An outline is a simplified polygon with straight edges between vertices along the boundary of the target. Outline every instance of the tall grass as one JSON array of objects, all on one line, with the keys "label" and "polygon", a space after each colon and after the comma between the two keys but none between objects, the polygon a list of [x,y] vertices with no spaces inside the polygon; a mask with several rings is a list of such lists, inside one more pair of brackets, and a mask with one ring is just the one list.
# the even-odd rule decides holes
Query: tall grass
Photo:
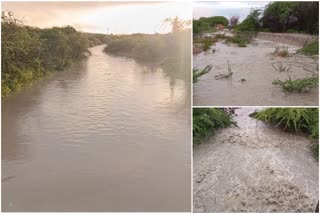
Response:
[{"label": "tall grass", "polygon": [[281,86],[283,90],[290,92],[294,92],[298,93],[305,92],[313,88],[318,87],[319,81],[319,77],[308,77],[306,78],[293,80],[289,77],[290,78],[284,81],[279,80],[275,80],[271,83],[274,85],[279,85]]},{"label": "tall grass", "polygon": [[251,115],[255,118],[262,121],[273,125],[280,128],[284,131],[299,133],[303,133],[309,135],[313,142],[313,151],[318,159],[319,144],[318,139],[319,141],[319,112],[318,108],[268,108],[257,112]]},{"label": "tall grass", "polygon": [[207,137],[211,134],[213,134],[216,129],[221,128],[227,127],[235,123],[233,120],[232,116],[226,109],[218,108],[194,108],[193,111],[193,144],[201,144],[206,137]]}]

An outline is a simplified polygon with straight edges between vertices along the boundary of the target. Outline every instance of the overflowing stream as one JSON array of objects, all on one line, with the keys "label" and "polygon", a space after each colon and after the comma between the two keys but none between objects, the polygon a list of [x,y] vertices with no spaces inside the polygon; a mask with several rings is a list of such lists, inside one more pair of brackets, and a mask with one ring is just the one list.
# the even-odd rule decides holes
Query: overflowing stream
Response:
[{"label": "overflowing stream", "polygon": [[2,211],[191,211],[191,195],[190,100],[190,80],[177,77],[159,67],[142,65],[130,59],[110,56],[103,52],[104,45],[91,48],[92,55],[86,60],[75,65],[67,71],[53,74],[14,94],[2,102]]},{"label": "overflowing stream", "polygon": [[[300,78],[318,76],[318,57],[312,57],[295,54],[299,47],[275,42],[258,39],[254,39],[254,41],[246,47],[239,47],[233,44],[228,45],[223,41],[218,42],[214,45],[208,51],[195,55],[193,59],[193,66],[202,69],[208,65],[213,65],[212,70],[208,73],[201,77],[199,81],[194,85],[193,96],[194,105],[199,106],[318,106],[318,88],[314,88],[304,93],[293,93],[285,92],[280,86],[271,84],[273,81],[278,79],[284,81],[290,78],[293,80]],[[276,47],[287,48],[290,55],[289,57],[281,57],[272,55]],[[215,79],[216,75],[228,73],[228,63],[230,64],[233,74],[231,78],[227,79]],[[286,67],[289,71],[280,72],[277,70],[281,66]]]},{"label": "overflowing stream", "polygon": [[314,212],[318,201],[319,169],[318,163],[313,156],[310,148],[311,142],[307,137],[283,132],[276,128],[270,127],[265,124],[248,116],[256,109],[250,108],[237,109],[235,119],[237,122],[238,127],[234,126],[227,128],[218,130],[216,134],[208,140],[208,142],[194,147],[193,158],[193,212]]}]

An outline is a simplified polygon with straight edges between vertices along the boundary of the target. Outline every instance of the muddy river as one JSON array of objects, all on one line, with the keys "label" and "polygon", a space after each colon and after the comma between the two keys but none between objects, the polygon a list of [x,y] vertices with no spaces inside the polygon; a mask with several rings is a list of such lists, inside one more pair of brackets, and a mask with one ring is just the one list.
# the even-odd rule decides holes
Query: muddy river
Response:
[{"label": "muddy river", "polygon": [[[294,54],[299,48],[299,47],[258,39],[255,40],[245,48],[238,47],[232,44],[228,45],[221,41],[212,46],[210,50],[193,56],[193,67],[202,68],[208,65],[214,66],[209,73],[201,77],[198,82],[194,85],[193,94],[193,101],[196,106],[269,106],[318,106],[318,88],[315,88],[306,93],[290,93],[286,92],[279,86],[272,84],[273,80],[279,79],[283,81],[287,80],[288,78],[295,79],[316,76],[318,75],[318,57],[310,57]],[[285,58],[272,55],[276,47],[287,47],[291,56]],[[228,73],[228,60],[233,74],[231,78],[215,80],[216,75]],[[274,69],[281,65],[291,69],[289,72],[280,72]],[[216,51],[213,54],[212,48]],[[245,82],[240,80],[245,78]]]},{"label": "muddy river", "polygon": [[132,60],[119,57],[113,57],[103,53],[103,46],[98,46],[91,49],[92,55],[86,60],[74,66],[68,71],[54,74],[23,89],[2,102],[2,211],[191,211],[191,193],[190,102],[190,81],[173,76],[160,68],[142,65]]},{"label": "muddy river", "polygon": [[267,126],[263,123],[249,117],[250,113],[254,112],[253,108],[237,109],[235,118],[239,127],[235,126],[220,130],[206,143],[194,147],[193,174],[193,202],[194,212],[314,212],[318,199],[318,186],[319,172],[318,163],[312,155],[310,148],[310,142],[306,137],[282,132],[278,129]]}]

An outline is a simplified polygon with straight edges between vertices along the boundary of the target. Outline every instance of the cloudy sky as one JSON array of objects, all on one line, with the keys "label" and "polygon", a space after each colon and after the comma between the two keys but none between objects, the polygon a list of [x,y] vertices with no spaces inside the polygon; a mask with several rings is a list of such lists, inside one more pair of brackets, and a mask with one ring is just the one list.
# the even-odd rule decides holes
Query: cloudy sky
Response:
[{"label": "cloudy sky", "polygon": [[103,33],[125,34],[136,33],[153,33],[157,32],[164,33],[170,31],[170,26],[162,24],[165,18],[178,16],[182,19],[192,19],[192,7],[191,2],[187,3],[183,2],[134,2],[136,3],[128,2],[2,2],[2,10],[9,10],[13,12],[16,17],[23,20],[24,24],[43,28],[55,26],[61,26],[70,25],[81,31]]},{"label": "cloudy sky", "polygon": [[220,16],[224,16],[228,18],[228,19],[232,16],[239,16],[242,22],[249,13],[251,8],[262,8],[268,4],[269,2],[265,1],[249,2],[232,2],[228,1],[220,2],[211,2],[205,1],[207,2],[193,2],[193,17],[194,19],[198,19],[201,17]]}]

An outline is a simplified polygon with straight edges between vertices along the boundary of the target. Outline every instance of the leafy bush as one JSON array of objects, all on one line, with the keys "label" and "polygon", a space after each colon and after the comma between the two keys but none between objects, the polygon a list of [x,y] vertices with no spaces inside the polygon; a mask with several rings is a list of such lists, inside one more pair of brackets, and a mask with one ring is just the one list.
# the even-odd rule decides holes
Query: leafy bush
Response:
[{"label": "leafy bush", "polygon": [[210,37],[205,37],[203,38],[195,38],[193,41],[193,43],[198,43],[203,44],[203,50],[205,51],[209,50],[212,45],[218,41],[216,38]]},{"label": "leafy bush", "polygon": [[227,44],[228,43],[230,42],[238,45],[238,47],[246,47],[252,40],[254,36],[254,33],[250,32],[239,32],[233,37],[228,37],[226,40]]},{"label": "leafy bush", "polygon": [[319,53],[319,43],[317,42],[313,42],[309,44],[302,48],[297,51],[299,53],[301,53],[305,55],[318,55]]},{"label": "leafy bush", "polygon": [[195,68],[193,68],[193,83],[196,83],[198,81],[199,77],[203,75],[208,73],[212,68],[212,66],[211,65],[207,65],[203,70],[199,71],[199,69]]},{"label": "leafy bush", "polygon": [[319,112],[318,108],[268,108],[261,111],[256,112],[250,116],[252,116],[257,119],[262,121],[277,126],[285,131],[301,133],[304,133],[310,136],[313,141],[313,152],[318,160],[319,138]]},{"label": "leafy bush", "polygon": [[226,111],[225,109],[215,108],[193,108],[193,144],[200,144],[203,140],[206,137],[210,134],[213,134],[215,129],[227,127],[233,124],[237,124],[233,121],[231,114]]},{"label": "leafy bush", "polygon": [[317,87],[319,82],[318,77],[311,77],[300,79],[293,80],[289,77],[290,78],[285,81],[278,80],[274,80],[272,84],[276,85],[280,85],[285,91],[292,92],[296,92],[300,93],[309,90],[309,89]]},{"label": "leafy bush", "polygon": [[48,29],[42,29],[26,26],[19,20],[15,18],[12,12],[4,11],[3,10],[1,26],[2,52],[1,58],[2,96],[6,96],[11,92],[16,90],[25,85],[53,71],[62,70],[70,66],[72,62],[80,60],[84,57],[83,53],[86,52],[89,45],[88,39],[85,34],[78,32],[71,26],[63,27],[56,27]]},{"label": "leafy bush", "polygon": [[250,13],[250,14],[245,18],[246,19],[234,28],[238,31],[246,32],[244,31],[258,31],[260,28],[260,19],[261,11],[258,9],[252,9]]},{"label": "leafy bush", "polygon": [[216,26],[214,25],[220,24],[226,27],[227,27],[229,22],[228,19],[222,16],[216,16],[212,17],[202,17],[198,20],[193,20],[193,33],[197,34],[203,32],[210,32],[215,31],[214,27]]}]

